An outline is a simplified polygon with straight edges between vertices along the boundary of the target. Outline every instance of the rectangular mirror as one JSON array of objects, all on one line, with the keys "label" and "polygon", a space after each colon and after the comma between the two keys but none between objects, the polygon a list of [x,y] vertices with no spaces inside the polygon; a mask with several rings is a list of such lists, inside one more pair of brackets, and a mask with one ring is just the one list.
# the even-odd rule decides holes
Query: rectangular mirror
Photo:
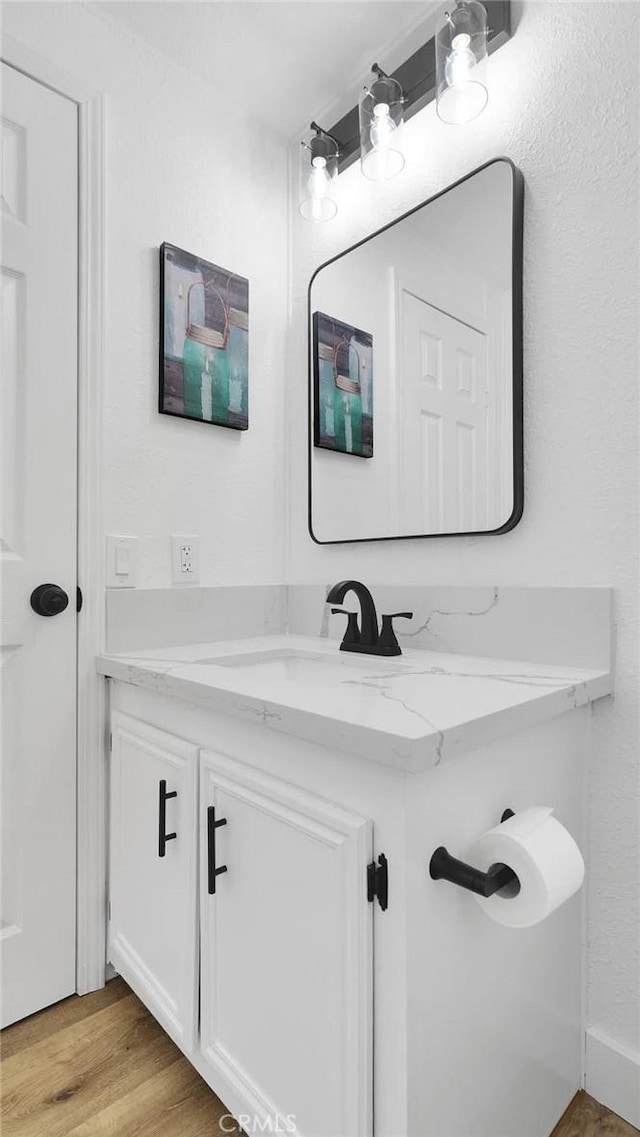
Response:
[{"label": "rectangular mirror", "polygon": [[508,159],[494,160],[318,269],[309,288],[310,359],[309,526],[312,538],[319,543],[507,532],[521,520],[523,504],[522,401],[522,260],[523,176]]}]

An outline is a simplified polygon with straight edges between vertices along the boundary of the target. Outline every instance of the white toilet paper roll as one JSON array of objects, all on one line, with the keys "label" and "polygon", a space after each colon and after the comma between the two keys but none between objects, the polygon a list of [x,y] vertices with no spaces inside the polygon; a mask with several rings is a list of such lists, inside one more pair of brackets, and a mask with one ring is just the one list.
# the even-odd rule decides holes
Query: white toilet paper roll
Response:
[{"label": "white toilet paper roll", "polygon": [[518,812],[512,817],[482,835],[469,849],[465,860],[485,872],[496,863],[506,864],[516,873],[520,883],[520,892],[510,897],[508,891],[485,898],[476,895],[476,900],[493,920],[506,926],[523,928],[539,923],[579,890],[584,878],[584,862],[576,842],[564,826],[552,816],[552,809],[547,807],[531,807]]}]

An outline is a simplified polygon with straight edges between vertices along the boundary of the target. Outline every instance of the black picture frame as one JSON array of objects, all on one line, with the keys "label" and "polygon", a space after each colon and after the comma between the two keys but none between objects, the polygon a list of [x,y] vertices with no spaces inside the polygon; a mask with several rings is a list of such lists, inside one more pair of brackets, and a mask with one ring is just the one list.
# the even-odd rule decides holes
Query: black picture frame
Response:
[{"label": "black picture frame", "polygon": [[[158,412],[163,415],[245,432],[249,425],[249,279],[167,242],[163,242],[159,249],[159,353]],[[179,298],[169,305],[169,288],[175,289],[177,274],[184,276],[178,287]],[[201,289],[201,294],[196,293],[200,314],[192,321],[195,309],[191,310],[191,291]],[[181,344],[187,345],[194,359],[185,360]],[[199,400],[197,380],[199,364],[202,365]],[[205,375],[212,367],[210,384],[205,384]],[[188,383],[189,375],[195,375],[196,383]],[[173,267],[174,280],[167,281]]]},{"label": "black picture frame", "polygon": [[509,518],[500,526],[492,530],[476,530],[445,533],[419,533],[360,538],[343,538],[331,540],[320,540],[313,531],[313,488],[314,418],[315,412],[312,367],[312,350],[308,351],[308,471],[307,524],[310,537],[317,545],[331,545],[399,540],[433,539],[478,536],[488,537],[506,534],[515,528],[522,518],[524,510],[524,439],[523,416],[523,241],[524,219],[524,176],[511,159],[502,155],[489,160],[379,229],[323,263],[314,272],[308,285],[307,314],[308,335],[311,328],[312,310],[312,287],[315,279],[322,270],[398,224],[416,212],[495,164],[504,163],[510,167],[512,178],[512,231],[511,235],[512,301],[512,381],[513,507]]}]

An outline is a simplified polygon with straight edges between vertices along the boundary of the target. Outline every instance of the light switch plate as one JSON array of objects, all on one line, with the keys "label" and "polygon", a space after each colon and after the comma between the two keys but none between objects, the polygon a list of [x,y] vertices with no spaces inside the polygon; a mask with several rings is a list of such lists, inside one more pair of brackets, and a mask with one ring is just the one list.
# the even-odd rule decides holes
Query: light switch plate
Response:
[{"label": "light switch plate", "polygon": [[137,582],[138,560],[138,538],[133,536],[115,535],[107,535],[106,542],[106,555],[107,559],[106,572],[106,587],[135,587]]},{"label": "light switch plate", "polygon": [[172,580],[174,584],[186,585],[199,583],[199,537],[195,535],[171,535],[172,566]]}]

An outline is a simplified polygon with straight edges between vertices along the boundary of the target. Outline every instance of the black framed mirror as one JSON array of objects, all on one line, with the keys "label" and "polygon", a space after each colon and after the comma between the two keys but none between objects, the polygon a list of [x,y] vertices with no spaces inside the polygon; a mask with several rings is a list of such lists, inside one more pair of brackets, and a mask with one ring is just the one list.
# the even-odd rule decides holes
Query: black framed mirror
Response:
[{"label": "black framed mirror", "polygon": [[498,157],[318,268],[309,285],[309,532],[318,544],[405,538],[506,533],[520,521],[523,509],[522,353],[522,292],[523,176],[509,159]]}]

